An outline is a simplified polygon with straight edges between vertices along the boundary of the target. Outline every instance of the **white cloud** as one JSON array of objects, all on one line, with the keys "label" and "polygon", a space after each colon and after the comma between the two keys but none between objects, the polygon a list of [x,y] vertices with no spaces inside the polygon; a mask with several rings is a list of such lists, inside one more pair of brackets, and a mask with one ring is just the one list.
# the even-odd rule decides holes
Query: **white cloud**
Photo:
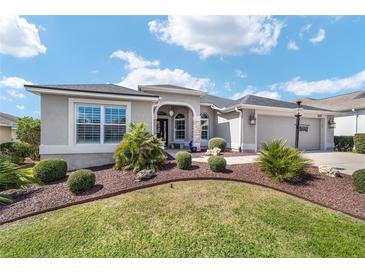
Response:
[{"label": "white cloud", "polygon": [[252,95],[269,98],[274,99],[279,99],[281,98],[280,94],[276,91],[268,91],[264,90],[262,91],[258,91],[255,87],[251,86],[248,86],[244,91],[235,93],[231,98],[231,99],[236,100],[243,97],[244,96],[248,95]]},{"label": "white cloud", "polygon": [[98,74],[99,72],[99,70],[95,69],[90,71],[92,72],[90,73],[94,74]]},{"label": "white cloud", "polygon": [[321,42],[325,39],[326,33],[324,29],[322,28],[320,28],[316,36],[312,37],[309,41],[314,44],[317,43]]},{"label": "white cloud", "polygon": [[159,67],[159,61],[156,60],[152,61],[146,60],[132,52],[125,52],[120,50],[114,53],[109,57],[113,58],[116,57],[126,62],[125,68],[128,72],[122,81],[117,85],[120,85],[135,89],[138,85],[161,84],[171,84],[206,91],[211,89],[215,84],[208,78],[201,78],[193,76],[181,69],[171,69],[167,68],[163,69]]},{"label": "white cloud", "polygon": [[351,76],[343,78],[333,78],[316,81],[309,81],[303,80],[299,77],[296,77],[289,81],[284,83],[280,83],[272,85],[272,88],[277,88],[288,91],[300,96],[306,96],[317,93],[335,93],[340,91],[357,89],[361,88],[365,86],[365,70],[364,70]]},{"label": "white cloud", "polygon": [[224,89],[228,91],[231,91],[231,87],[230,82],[226,81],[224,84]]},{"label": "white cloud", "polygon": [[249,76],[247,74],[238,69],[236,70],[235,71],[236,76],[243,79],[243,78],[247,78]]},{"label": "white cloud", "polygon": [[16,105],[16,108],[20,110],[24,110],[25,107],[22,105]]},{"label": "white cloud", "polygon": [[312,24],[307,24],[303,26],[302,27],[299,32],[299,35],[302,40],[304,35],[305,34],[310,31],[310,30],[312,26]]},{"label": "white cloud", "polygon": [[31,82],[26,80],[18,77],[6,77],[4,75],[2,79],[0,79],[0,87],[5,87],[15,89],[19,89],[23,88],[25,84],[29,85],[33,83]]},{"label": "white cloud", "polygon": [[295,41],[291,40],[288,42],[287,48],[290,50],[298,51],[300,49],[298,45],[297,45]]},{"label": "white cloud", "polygon": [[13,97],[14,98],[22,99],[25,98],[25,95],[21,92],[14,90],[8,90],[7,92],[9,96]]},{"label": "white cloud", "polygon": [[277,45],[277,41],[283,26],[282,22],[277,19],[266,16],[168,16],[167,20],[163,21],[150,21],[148,25],[151,32],[155,33],[158,38],[165,42],[178,45],[189,51],[197,52],[201,58],[206,58],[213,55],[235,55],[249,52],[259,54],[268,54]]},{"label": "white cloud", "polygon": [[109,56],[112,58],[118,58],[126,62],[126,64],[125,68],[130,70],[135,69],[149,67],[158,67],[160,62],[156,60],[152,61],[145,60],[144,58],[137,55],[134,52],[128,51],[119,50],[114,52]]},{"label": "white cloud", "polygon": [[42,43],[39,36],[38,31],[39,31],[36,25],[30,23],[25,19],[18,16],[0,16],[0,53],[5,54],[11,55],[17,57],[30,57],[45,53],[47,49]]}]

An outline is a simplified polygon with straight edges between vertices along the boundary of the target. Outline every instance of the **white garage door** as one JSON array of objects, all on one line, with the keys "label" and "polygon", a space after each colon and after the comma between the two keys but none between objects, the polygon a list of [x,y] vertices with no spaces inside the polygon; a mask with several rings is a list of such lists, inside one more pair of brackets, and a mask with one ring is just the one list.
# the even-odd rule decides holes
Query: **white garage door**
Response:
[{"label": "white garage door", "polygon": [[[272,116],[262,115],[258,115],[258,119],[257,124],[258,128],[257,132],[258,136],[257,140],[258,142],[258,147],[259,149],[261,144],[270,141],[274,139],[278,139],[282,138],[287,140],[287,145],[294,146],[295,142],[295,117]],[[300,131],[299,142],[299,148],[303,150],[320,150],[320,119],[308,118],[301,118],[301,125],[308,125],[308,131]]]}]

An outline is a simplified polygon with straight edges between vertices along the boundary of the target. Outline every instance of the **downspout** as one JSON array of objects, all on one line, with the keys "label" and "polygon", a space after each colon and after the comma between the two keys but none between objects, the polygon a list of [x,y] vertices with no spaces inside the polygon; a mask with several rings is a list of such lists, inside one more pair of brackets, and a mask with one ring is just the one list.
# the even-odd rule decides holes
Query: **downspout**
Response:
[{"label": "downspout", "polygon": [[239,110],[236,106],[234,110],[239,113],[239,122],[240,120],[239,125],[239,151],[241,152],[243,148],[242,147],[242,125],[243,123],[242,112],[243,111]]},{"label": "downspout", "polygon": [[358,111],[357,113],[356,109],[352,109],[352,112],[354,112],[355,120],[355,134],[358,133]]}]

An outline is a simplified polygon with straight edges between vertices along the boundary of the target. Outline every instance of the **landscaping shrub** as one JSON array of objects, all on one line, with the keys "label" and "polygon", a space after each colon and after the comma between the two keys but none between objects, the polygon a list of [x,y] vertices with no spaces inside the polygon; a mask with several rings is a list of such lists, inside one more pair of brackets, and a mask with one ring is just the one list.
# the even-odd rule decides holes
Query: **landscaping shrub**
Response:
[{"label": "landscaping shrub", "polygon": [[49,159],[42,160],[36,165],[35,165],[33,169],[34,177],[39,180],[43,183],[47,183],[64,178],[66,176],[67,170],[67,164],[65,160],[58,158],[51,158]]},{"label": "landscaping shrub", "polygon": [[286,142],[281,139],[279,140],[274,140],[268,143],[264,143],[261,148],[259,152],[259,156],[256,162],[265,173],[270,177],[275,180],[280,182],[285,181],[292,182],[296,182],[300,180],[304,177],[305,173],[305,169],[310,166],[311,162],[310,160],[303,158],[300,151],[294,148],[286,146]]},{"label": "landscaping shrub", "polygon": [[[31,174],[26,169],[22,169],[11,163],[3,161],[0,161],[0,191],[10,189],[18,189],[23,187],[27,185],[37,183],[37,182]],[[12,202],[12,197],[9,195],[0,194],[0,204],[7,204]]]},{"label": "landscaping shrub", "polygon": [[190,153],[186,151],[179,151],[176,155],[176,159],[177,167],[180,169],[187,169],[191,166],[192,162],[192,157]]},{"label": "landscaping shrub", "polygon": [[32,146],[31,157],[31,158],[35,160],[39,160],[39,151],[40,139],[41,123],[39,119],[34,119],[30,117],[24,117],[17,120],[16,129],[17,138],[21,141],[28,143]]},{"label": "landscaping shrub", "polygon": [[72,173],[69,177],[67,181],[67,184],[70,191],[74,193],[82,192],[86,191],[90,189],[95,185],[95,181],[96,179],[95,175],[91,170],[85,169],[81,169]]},{"label": "landscaping shrub", "polygon": [[355,190],[356,191],[361,193],[365,193],[365,169],[361,169],[356,171],[352,174],[352,180],[353,186]]},{"label": "landscaping shrub", "polygon": [[131,170],[136,173],[144,169],[150,169],[155,171],[162,165],[166,158],[163,148],[163,141],[150,133],[147,129],[145,124],[141,123],[135,124],[132,123],[128,132],[124,136],[114,153],[115,164],[114,169],[122,169]]},{"label": "landscaping shrub", "polygon": [[16,164],[20,164],[23,163],[25,158],[30,156],[32,152],[32,146],[29,144],[24,142],[18,141],[16,142],[9,142],[1,144],[0,145],[0,151],[1,157],[3,160],[7,160],[11,162]]},{"label": "landscaping shrub", "polygon": [[208,143],[208,149],[212,149],[216,147],[220,148],[222,152],[224,152],[226,148],[226,142],[223,138],[215,137],[213,138],[211,138]]},{"label": "landscaping shrub", "polygon": [[334,140],[335,150],[338,151],[345,152],[352,151],[354,146],[354,137],[352,136],[334,136]]},{"label": "landscaping shrub", "polygon": [[209,169],[215,172],[221,172],[225,170],[226,166],[226,161],[223,156],[210,156],[208,160],[208,163]]},{"label": "landscaping shrub", "polygon": [[355,150],[357,153],[361,153],[364,154],[365,152],[365,133],[356,133],[354,136],[354,140]]}]

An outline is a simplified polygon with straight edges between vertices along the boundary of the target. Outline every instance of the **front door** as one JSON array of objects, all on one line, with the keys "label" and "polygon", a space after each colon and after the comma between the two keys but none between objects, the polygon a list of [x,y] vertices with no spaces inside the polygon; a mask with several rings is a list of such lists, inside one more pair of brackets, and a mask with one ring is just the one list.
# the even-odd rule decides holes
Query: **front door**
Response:
[{"label": "front door", "polygon": [[168,119],[157,119],[157,128],[156,133],[157,137],[162,139],[165,143],[165,146],[168,146]]}]

